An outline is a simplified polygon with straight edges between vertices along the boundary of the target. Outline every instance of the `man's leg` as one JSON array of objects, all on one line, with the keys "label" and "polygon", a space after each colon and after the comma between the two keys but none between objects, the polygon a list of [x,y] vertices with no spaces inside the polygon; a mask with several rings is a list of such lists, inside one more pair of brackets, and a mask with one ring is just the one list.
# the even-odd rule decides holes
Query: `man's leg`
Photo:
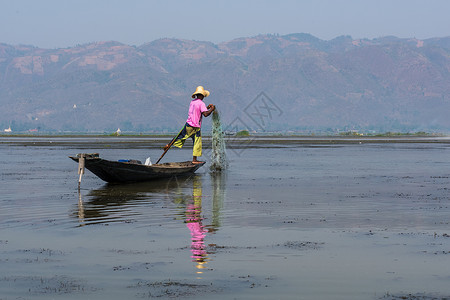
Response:
[{"label": "man's leg", "polygon": [[196,163],[202,163],[202,162],[197,160],[197,157],[202,155],[202,142],[201,131],[199,127],[198,130],[193,136],[194,141],[193,152],[193,158],[192,162],[195,164]]},{"label": "man's leg", "polygon": [[[188,130],[189,127],[188,127],[186,123],[183,128],[180,132],[175,139],[175,140],[173,143],[173,145],[179,148],[182,148],[186,140],[190,136]],[[164,147],[165,151],[169,146],[169,144],[168,144]]]}]

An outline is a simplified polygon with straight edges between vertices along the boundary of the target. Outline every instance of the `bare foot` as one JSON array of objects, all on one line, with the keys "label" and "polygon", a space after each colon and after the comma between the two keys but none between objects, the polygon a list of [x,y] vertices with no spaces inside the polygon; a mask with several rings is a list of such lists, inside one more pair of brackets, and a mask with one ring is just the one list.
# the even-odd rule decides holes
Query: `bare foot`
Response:
[{"label": "bare foot", "polygon": [[192,161],[193,164],[201,164],[205,162],[202,161]]}]

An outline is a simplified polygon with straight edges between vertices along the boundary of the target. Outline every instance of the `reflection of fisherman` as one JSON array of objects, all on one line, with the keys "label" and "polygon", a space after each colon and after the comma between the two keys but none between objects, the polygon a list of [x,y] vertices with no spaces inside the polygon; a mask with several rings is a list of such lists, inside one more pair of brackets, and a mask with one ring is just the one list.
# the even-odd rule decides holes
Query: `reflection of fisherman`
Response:
[{"label": "reflection of fisherman", "polygon": [[[202,192],[201,181],[194,177],[193,184],[193,199],[187,204],[186,211],[186,220],[187,226],[191,233],[191,248],[192,258],[194,262],[198,262],[196,268],[201,269],[205,268],[204,264],[207,263],[207,254],[204,243],[205,233],[208,232],[204,227],[202,223],[201,211],[202,207]],[[201,271],[197,272],[201,274]]]}]

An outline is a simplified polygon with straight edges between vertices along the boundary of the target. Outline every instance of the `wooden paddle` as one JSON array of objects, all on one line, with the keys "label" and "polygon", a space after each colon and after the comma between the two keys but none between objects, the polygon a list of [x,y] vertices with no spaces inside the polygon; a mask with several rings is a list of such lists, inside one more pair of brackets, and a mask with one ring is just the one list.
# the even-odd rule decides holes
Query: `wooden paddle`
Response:
[{"label": "wooden paddle", "polygon": [[157,161],[155,164],[158,164],[159,162],[164,156],[171,147],[175,141],[181,133],[181,131],[177,134],[179,135],[176,135],[168,145],[167,149],[165,149],[165,150],[161,156]]}]

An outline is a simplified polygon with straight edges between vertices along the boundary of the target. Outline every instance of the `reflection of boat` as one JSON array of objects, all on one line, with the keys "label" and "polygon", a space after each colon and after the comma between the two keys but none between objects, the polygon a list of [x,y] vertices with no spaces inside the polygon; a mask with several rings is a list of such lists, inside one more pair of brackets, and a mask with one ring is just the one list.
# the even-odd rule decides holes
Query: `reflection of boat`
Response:
[{"label": "reflection of boat", "polygon": [[106,184],[98,189],[90,190],[88,194],[83,196],[79,190],[78,208],[73,213],[79,220],[82,225],[105,223],[122,222],[128,220],[136,220],[142,218],[146,219],[149,216],[140,217],[146,207],[162,203],[165,201],[170,201],[172,197],[188,197],[179,191],[180,189],[187,188],[192,180],[192,177],[188,176],[182,179],[180,178],[155,180],[147,182],[141,182],[125,184]]},{"label": "reflection of boat", "polygon": [[190,161],[182,162],[175,162],[159,164],[147,165],[142,164],[138,161],[131,160],[121,161],[112,161],[99,158],[98,154],[79,154],[75,157],[70,155],[70,158],[79,163],[81,155],[84,157],[84,166],[93,173],[104,181],[112,183],[129,182],[136,182],[149,181],[161,178],[169,178],[175,176],[187,175],[193,173],[205,163],[194,164]]}]

